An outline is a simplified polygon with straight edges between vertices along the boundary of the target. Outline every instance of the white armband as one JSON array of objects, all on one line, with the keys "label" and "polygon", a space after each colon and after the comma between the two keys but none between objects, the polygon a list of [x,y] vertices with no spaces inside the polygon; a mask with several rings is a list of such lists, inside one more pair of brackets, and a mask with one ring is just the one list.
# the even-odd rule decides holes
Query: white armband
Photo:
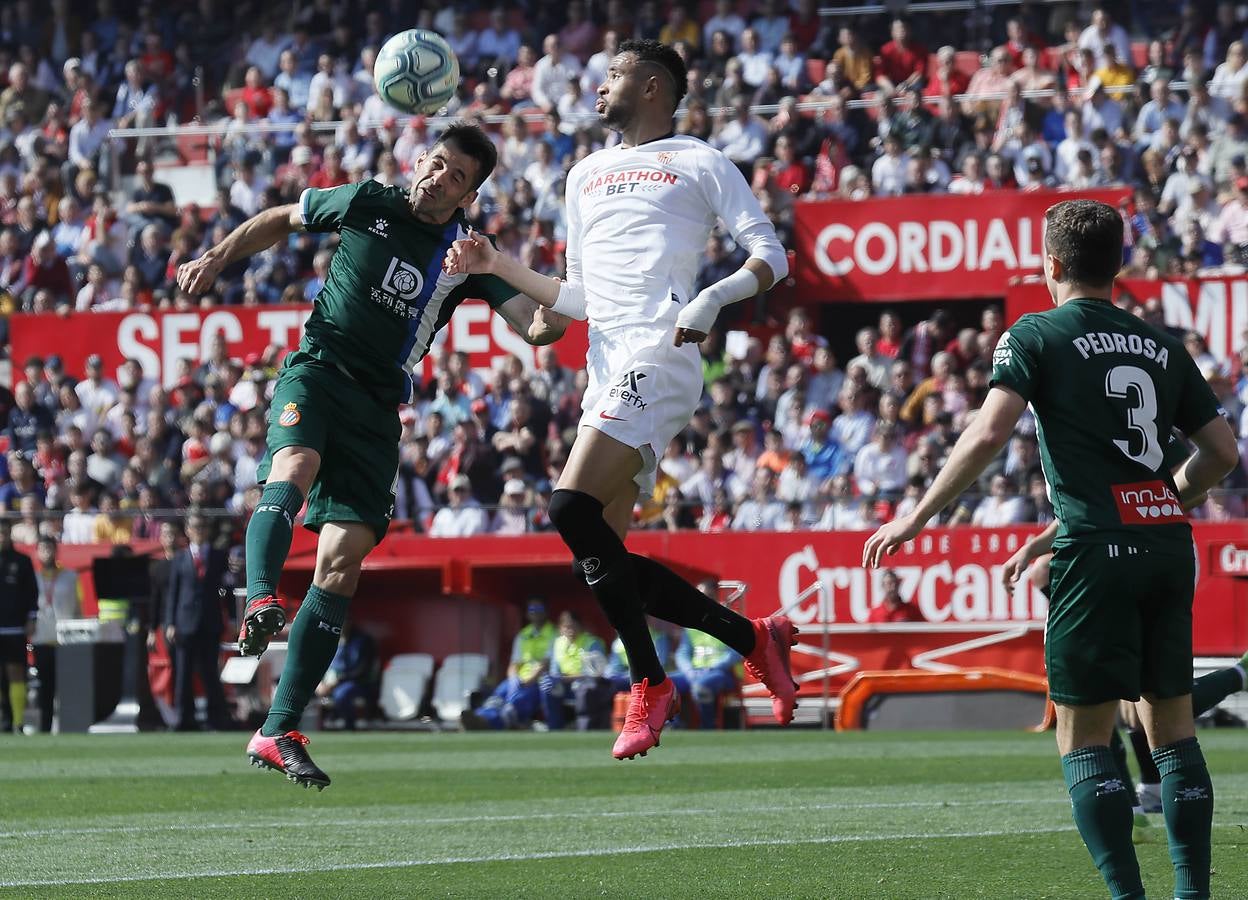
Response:
[{"label": "white armband", "polygon": [[676,327],[706,334],[711,330],[721,309],[725,306],[758,295],[761,286],[756,275],[746,267],[741,269],[705,288],[678,313]]},{"label": "white armband", "polygon": [[587,319],[587,300],[583,286],[579,284],[574,285],[566,281],[561,281],[558,295],[554,304],[550,309],[555,312],[578,321],[583,321]]},{"label": "white armband", "polygon": [[769,241],[753,248],[750,258],[757,259],[766,264],[772,272],[774,280],[773,285],[778,284],[788,276],[788,266],[787,253],[779,243],[774,241]]}]

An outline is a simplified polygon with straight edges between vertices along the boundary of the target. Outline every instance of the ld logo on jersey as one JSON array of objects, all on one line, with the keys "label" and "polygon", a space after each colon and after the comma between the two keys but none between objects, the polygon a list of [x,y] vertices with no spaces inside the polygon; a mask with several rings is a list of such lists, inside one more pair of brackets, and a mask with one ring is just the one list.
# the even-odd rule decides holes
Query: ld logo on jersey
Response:
[{"label": "ld logo on jersey", "polygon": [[396,295],[404,301],[414,300],[420,293],[423,288],[424,280],[420,270],[395,256],[391,261],[383,280],[382,289],[387,292]]},{"label": "ld logo on jersey", "polygon": [[301,415],[297,408],[297,404],[290,402],[285,405],[278,421],[280,426],[287,427],[291,427],[298,424],[301,419]]}]

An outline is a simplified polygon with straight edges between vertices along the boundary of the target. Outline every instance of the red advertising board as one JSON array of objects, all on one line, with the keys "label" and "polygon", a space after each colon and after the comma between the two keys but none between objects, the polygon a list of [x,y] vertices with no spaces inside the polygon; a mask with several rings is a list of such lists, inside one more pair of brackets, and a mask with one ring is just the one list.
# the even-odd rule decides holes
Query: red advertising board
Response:
[{"label": "red advertising board", "polygon": [[[1196,330],[1205,337],[1211,353],[1223,363],[1232,360],[1245,345],[1248,332],[1248,281],[1242,276],[1218,276],[1206,278],[1161,280],[1119,278],[1114,286],[1119,294],[1126,293],[1141,304],[1153,299],[1161,300],[1167,325],[1188,330]],[[1009,323],[1026,313],[1052,309],[1051,299],[1041,279],[1025,279],[1010,286],[1006,294],[1006,316]]]},{"label": "red advertising board", "polygon": [[[916,669],[935,672],[987,667],[1043,675],[1044,595],[1028,584],[1008,591],[1001,580],[1001,566],[1035,527],[1003,529],[933,529],[903,548],[887,562],[900,579],[902,594],[923,614],[924,623],[869,624],[870,610],[882,600],[881,572],[861,568],[861,552],[867,533],[837,532],[761,533],[636,532],[628,537],[629,550],[661,561],[690,578],[713,577],[745,587],[739,609],[751,617],[785,613],[801,630],[792,658],[802,697],[834,696],[858,671]],[[535,594],[546,598],[554,615],[565,609],[578,609],[591,630],[606,637],[610,629],[583,582],[573,577],[566,548],[556,534],[438,539],[417,535],[398,524],[366,561],[353,608],[353,619],[377,639],[383,658],[401,652],[427,652],[439,659],[456,652],[486,652],[505,668],[506,651],[521,621],[524,601]],[[1195,597],[1193,648],[1197,656],[1238,657],[1248,645],[1248,522],[1193,525],[1202,573]],[[298,528],[281,583],[283,596],[301,598],[310,583],[316,556],[315,535]],[[62,564],[89,572],[91,556],[108,554],[110,547],[66,545]],[[762,685],[746,684],[745,697],[762,699]],[[84,612],[94,613],[94,591],[88,582]],[[137,552],[155,551],[148,542],[136,547]]]},{"label": "red advertising board", "polygon": [[[11,347],[15,378],[21,377],[21,362],[32,355],[60,354],[70,375],[81,376],[87,355],[100,354],[107,376],[114,377],[118,367],[128,358],[138,359],[146,376],[169,386],[174,381],[178,359],[199,360],[206,355],[216,334],[224,335],[231,355],[239,358],[272,344],[292,348],[299,343],[303,324],[313,308],[309,305],[201,308],[187,311],[73,313],[66,315],[15,315],[10,319]],[[532,367],[536,350],[517,335],[481,301],[469,301],[459,306],[443,333],[446,346],[469,353],[474,368],[488,369],[495,359],[512,352]],[[567,336],[554,345],[564,365],[583,368],[587,343],[585,323],[574,323]]]},{"label": "red advertising board", "polygon": [[[834,693],[859,670],[919,668],[934,671],[987,666],[1041,675],[1046,597],[1029,584],[1008,591],[1001,578],[1001,565],[1036,527],[1004,529],[934,529],[904,547],[887,562],[900,579],[902,593],[926,619],[922,624],[873,625],[868,622],[871,609],[883,600],[882,573],[861,568],[861,552],[867,533],[833,532],[759,533],[636,532],[628,537],[629,550],[662,561],[689,578],[712,577],[745,585],[744,612],[752,617],[787,613],[802,631],[793,657],[796,677],[807,697],[821,694],[826,676]],[[569,607],[580,611],[592,630],[609,635],[608,627],[583,584],[572,577],[566,550],[556,534],[439,539],[399,532],[388,537],[366,560],[355,609],[386,639],[385,653],[418,650],[439,656],[463,650],[501,654],[512,636],[507,626],[499,627],[500,646],[482,647],[477,630],[456,622],[464,602],[490,601],[509,609],[518,628],[520,607],[531,591],[544,595],[555,613]],[[1201,656],[1239,656],[1248,642],[1248,571],[1231,570],[1242,562],[1224,547],[1248,548],[1248,522],[1194,525],[1202,572],[1195,603],[1194,651]],[[316,556],[311,534],[299,533],[281,586],[288,596],[300,596],[310,580]],[[431,619],[410,623],[444,605],[444,628],[430,629]],[[1231,561],[1222,568],[1209,564],[1214,556]]]},{"label": "red advertising board", "polygon": [[1009,277],[1041,270],[1043,214],[1060,200],[1090,198],[1117,205],[1126,197],[1126,189],[1108,188],[1075,192],[1043,191],[1032,192],[998,191],[975,195],[918,195],[857,201],[797,202],[795,209],[795,237],[798,263],[795,275],[800,298],[807,303],[846,300],[886,301],[1004,296]]}]

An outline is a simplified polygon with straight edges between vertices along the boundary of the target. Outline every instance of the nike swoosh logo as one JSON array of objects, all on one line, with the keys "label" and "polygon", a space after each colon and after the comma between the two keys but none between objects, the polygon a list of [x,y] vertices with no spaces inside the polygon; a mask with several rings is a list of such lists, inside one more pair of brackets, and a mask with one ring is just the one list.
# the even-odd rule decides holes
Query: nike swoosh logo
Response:
[{"label": "nike swoosh logo", "polygon": [[591,580],[586,576],[586,581],[587,585],[591,586],[595,585],[601,581],[606,575],[601,575]]},{"label": "nike swoosh logo", "polygon": [[604,412],[600,412],[600,416],[602,419],[616,421],[627,421],[627,419],[610,415]]}]

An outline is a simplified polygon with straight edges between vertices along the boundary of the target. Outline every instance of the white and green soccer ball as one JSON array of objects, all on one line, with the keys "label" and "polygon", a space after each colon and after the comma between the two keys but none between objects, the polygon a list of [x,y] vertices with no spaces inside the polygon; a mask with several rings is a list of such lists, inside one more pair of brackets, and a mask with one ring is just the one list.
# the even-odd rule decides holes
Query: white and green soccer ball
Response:
[{"label": "white and green soccer ball", "polygon": [[459,64],[456,56],[445,40],[437,33],[421,29],[412,29],[395,34],[380,49],[374,65],[374,82],[379,95],[392,107],[409,114],[432,114],[443,108],[454,95],[459,82]]}]

